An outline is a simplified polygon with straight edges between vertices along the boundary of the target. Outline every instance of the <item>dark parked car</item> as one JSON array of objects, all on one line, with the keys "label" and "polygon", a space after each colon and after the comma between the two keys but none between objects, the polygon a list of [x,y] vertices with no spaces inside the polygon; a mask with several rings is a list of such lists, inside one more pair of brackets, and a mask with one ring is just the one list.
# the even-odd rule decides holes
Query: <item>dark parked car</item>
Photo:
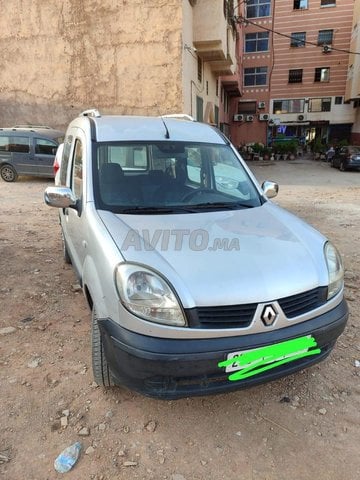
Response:
[{"label": "dark parked car", "polygon": [[59,144],[63,141],[64,135],[61,131],[55,130],[48,127],[27,127],[23,126],[20,128],[4,128],[0,129],[0,174],[2,179],[7,182],[17,181],[18,175],[26,175],[48,177],[54,177],[53,165],[56,152]]},{"label": "dark parked car", "polygon": [[335,168],[339,168],[341,172],[342,171],[353,169],[360,169],[360,146],[344,146],[337,150],[331,161],[331,166]]}]

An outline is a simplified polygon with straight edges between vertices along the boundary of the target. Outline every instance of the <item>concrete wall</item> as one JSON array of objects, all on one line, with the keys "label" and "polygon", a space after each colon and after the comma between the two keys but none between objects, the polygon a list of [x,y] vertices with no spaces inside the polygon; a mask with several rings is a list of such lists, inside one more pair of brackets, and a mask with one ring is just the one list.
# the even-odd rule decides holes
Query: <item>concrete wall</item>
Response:
[{"label": "concrete wall", "polygon": [[216,83],[217,77],[212,71],[209,62],[205,61],[202,62],[203,70],[202,81],[198,81],[198,57],[196,52],[193,47],[194,35],[195,28],[194,21],[194,10],[199,6],[192,7],[188,0],[183,0],[183,44],[185,48],[183,48],[183,65],[182,74],[183,96],[183,107],[181,111],[194,117],[197,118],[196,101],[197,96],[203,98],[204,121],[209,121],[209,118],[205,118],[205,111],[209,102],[213,109],[215,105],[219,107],[219,98],[216,94]]},{"label": "concrete wall", "polygon": [[89,0],[85,2],[78,0],[12,0],[3,3],[0,19],[0,44],[2,55],[0,79],[0,126],[7,126],[17,123],[47,124],[62,128],[83,109],[95,107],[104,113],[137,114],[161,114],[181,111],[183,107],[181,65],[183,52],[182,41],[182,0]]},{"label": "concrete wall", "polygon": [[[346,85],[346,100],[351,99],[360,98],[360,56],[353,53],[349,54],[349,64],[347,80]],[[359,52],[360,46],[360,2],[358,1],[354,3],[353,27],[351,36],[350,49],[351,52]]]}]

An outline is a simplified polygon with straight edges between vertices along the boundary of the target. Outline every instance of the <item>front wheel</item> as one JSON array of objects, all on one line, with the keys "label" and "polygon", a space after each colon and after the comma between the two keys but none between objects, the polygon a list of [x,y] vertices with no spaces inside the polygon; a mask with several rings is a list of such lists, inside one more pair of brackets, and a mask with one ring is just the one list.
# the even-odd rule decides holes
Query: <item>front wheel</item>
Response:
[{"label": "front wheel", "polygon": [[0,170],[0,174],[2,179],[7,182],[13,182],[17,180],[18,176],[17,172],[16,171],[11,165],[7,164],[6,164],[2,166]]},{"label": "front wheel", "polygon": [[108,364],[106,359],[100,330],[98,324],[98,318],[95,306],[93,306],[92,313],[92,362],[93,374],[95,382],[100,386],[109,387],[114,385],[114,382],[110,372]]}]

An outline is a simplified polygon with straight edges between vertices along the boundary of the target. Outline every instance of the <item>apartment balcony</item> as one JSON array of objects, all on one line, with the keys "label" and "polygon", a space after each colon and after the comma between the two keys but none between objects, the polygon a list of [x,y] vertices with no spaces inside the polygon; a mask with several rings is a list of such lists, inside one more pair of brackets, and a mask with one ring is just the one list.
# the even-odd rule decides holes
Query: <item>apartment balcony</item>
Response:
[{"label": "apartment balcony", "polygon": [[[224,11],[223,2],[216,0],[198,0],[194,7],[193,30],[193,43],[198,55],[203,61],[216,62],[216,68],[222,70],[229,71],[228,65],[235,62],[235,39],[233,35]],[[223,67],[220,66],[223,62]],[[228,32],[230,29],[230,35]]]},{"label": "apartment balcony", "polygon": [[227,57],[226,59],[219,61],[213,61],[209,62],[209,65],[213,73],[217,76],[223,76],[232,75],[234,72],[234,66],[231,58]]},{"label": "apartment balcony", "polygon": [[236,55],[237,40],[236,31],[229,25],[227,29],[227,54],[229,58],[230,59],[231,59],[234,66],[235,69],[236,67],[237,62]]},{"label": "apartment balcony", "polygon": [[222,77],[221,82],[221,84],[224,89],[230,97],[240,97],[241,95],[240,87],[239,82],[239,76],[235,74],[234,75],[230,75]]}]

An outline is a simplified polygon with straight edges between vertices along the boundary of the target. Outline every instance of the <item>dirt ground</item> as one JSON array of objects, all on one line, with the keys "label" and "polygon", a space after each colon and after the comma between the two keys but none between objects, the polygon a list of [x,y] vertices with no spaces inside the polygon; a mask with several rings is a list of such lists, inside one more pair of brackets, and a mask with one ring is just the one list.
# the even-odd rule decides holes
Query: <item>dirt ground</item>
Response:
[{"label": "dirt ground", "polygon": [[54,459],[66,447],[79,440],[83,448],[78,464],[62,478],[108,480],[118,479],[211,480],[356,480],[360,478],[360,384],[359,302],[360,256],[360,217],[359,212],[360,172],[340,172],[325,164],[299,160],[250,166],[260,181],[266,178],[280,181],[280,192],[276,202],[299,215],[327,235],[341,250],[346,268],[346,295],[351,313],[347,328],[327,360],[307,370],[266,385],[225,395],[169,401],[152,400],[119,388],[107,390],[94,386],[90,363],[89,312],[81,292],[77,291],[75,277],[71,267],[63,264],[57,210],[46,207],[43,202],[43,191],[50,181],[23,177],[14,184],[0,183],[0,419],[0,478],[8,480],[43,480],[60,478],[53,468]]}]

